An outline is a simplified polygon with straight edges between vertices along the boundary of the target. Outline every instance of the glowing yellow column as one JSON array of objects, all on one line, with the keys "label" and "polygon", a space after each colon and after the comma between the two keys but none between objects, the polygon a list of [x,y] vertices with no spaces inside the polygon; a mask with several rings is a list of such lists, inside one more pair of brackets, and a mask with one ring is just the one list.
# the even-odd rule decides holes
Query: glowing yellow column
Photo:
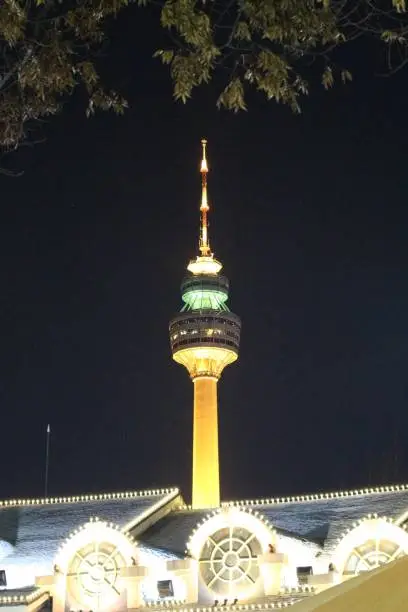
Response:
[{"label": "glowing yellow column", "polygon": [[207,508],[218,507],[220,502],[218,436],[217,378],[208,376],[201,376],[194,379],[194,413],[193,436],[193,467],[192,490],[192,508]]}]

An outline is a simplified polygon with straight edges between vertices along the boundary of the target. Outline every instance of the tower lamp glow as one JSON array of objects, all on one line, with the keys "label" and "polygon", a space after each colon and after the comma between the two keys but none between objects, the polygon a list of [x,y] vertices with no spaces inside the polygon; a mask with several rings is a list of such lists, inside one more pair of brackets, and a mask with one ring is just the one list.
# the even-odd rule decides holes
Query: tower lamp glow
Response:
[{"label": "tower lamp glow", "polygon": [[172,319],[169,327],[171,348],[174,360],[187,368],[194,385],[193,467],[192,490],[192,508],[205,508],[218,507],[220,502],[217,395],[217,383],[224,368],[238,358],[241,323],[238,316],[230,312],[227,305],[229,282],[225,276],[219,274],[223,266],[214,256],[210,248],[208,228],[208,216],[209,208],[207,192],[207,180],[208,168],[206,156],[206,140],[202,140],[202,159],[201,163],[202,193],[200,210],[201,216],[199,244],[199,255],[187,265],[188,274],[184,279],[181,286],[182,299],[184,303],[181,313]]}]

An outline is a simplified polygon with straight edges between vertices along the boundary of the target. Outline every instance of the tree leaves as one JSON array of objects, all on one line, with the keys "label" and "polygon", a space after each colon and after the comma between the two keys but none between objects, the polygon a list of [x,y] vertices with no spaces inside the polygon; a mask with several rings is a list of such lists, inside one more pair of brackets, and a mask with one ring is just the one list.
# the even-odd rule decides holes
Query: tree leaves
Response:
[{"label": "tree leaves", "polygon": [[406,11],[406,1],[404,0],[392,0],[393,5],[397,12],[401,13]]},{"label": "tree leaves", "polygon": [[234,38],[238,40],[251,41],[252,37],[249,25],[246,21],[238,21],[238,22],[235,27]]},{"label": "tree leaves", "polygon": [[324,71],[322,77],[322,83],[323,85],[326,90],[332,87],[334,83],[334,79],[332,69],[330,66],[327,66]]},{"label": "tree leaves", "polygon": [[407,59],[402,54],[408,52],[408,18],[406,14],[406,0],[292,0],[158,0],[161,5],[161,23],[170,33],[170,42],[167,49],[157,53],[163,64],[169,65],[176,99],[186,101],[190,98],[195,87],[210,80],[217,74],[217,84],[223,79],[216,105],[236,112],[246,109],[245,94],[247,89],[254,88],[268,99],[288,105],[298,113],[300,109],[300,97],[309,92],[308,79],[311,64],[318,66],[323,87],[328,90],[337,82],[348,83],[353,79],[347,65],[343,66],[333,61],[334,51],[358,37],[377,38],[388,45],[386,60],[391,66],[390,46],[398,47],[399,54],[394,54],[402,66]]},{"label": "tree leaves", "polygon": [[[161,7],[161,25],[172,32],[173,43],[167,50],[161,49],[155,54],[165,65],[169,65],[174,88],[174,99],[185,102],[190,98],[195,87],[207,82],[214,76],[214,71],[222,67],[228,76],[217,101],[217,106],[233,111],[246,110],[245,93],[245,84],[254,87],[268,98],[288,105],[297,113],[300,109],[298,97],[308,93],[308,83],[295,68],[295,63],[308,51],[329,44],[337,45],[342,42],[335,17],[328,4],[310,0],[231,0],[227,3],[223,0],[214,0],[210,3],[199,3],[195,0],[163,0]],[[327,72],[324,77],[325,87],[330,84],[330,76]]]},{"label": "tree leaves", "polygon": [[[175,53],[173,57],[170,61],[171,67],[171,74],[174,84],[174,95],[175,99],[185,102],[190,98],[193,88],[201,84],[210,80],[214,60],[217,54],[217,50],[215,48],[212,53],[207,50],[191,52],[188,55],[181,52]],[[168,58],[169,54],[164,57]]]},{"label": "tree leaves", "polygon": [[220,95],[217,102],[217,107],[223,107],[229,110],[236,112],[240,110],[246,110],[246,105],[244,99],[244,89],[242,81],[238,78],[233,78],[228,84]]},{"label": "tree leaves", "polygon": [[196,8],[196,4],[194,0],[168,0],[164,5],[161,14],[161,22],[164,28],[175,28],[185,42],[189,45],[196,47],[200,47],[211,43],[211,25],[209,16],[202,11]]},{"label": "tree leaves", "polygon": [[407,40],[406,36],[394,31],[386,30],[381,34],[381,39],[385,42],[389,44],[393,44],[398,43],[401,45],[407,44]]},{"label": "tree leaves", "polygon": [[[406,0],[229,0],[154,0],[135,0],[141,6],[154,6],[159,2],[161,24],[170,36],[165,48],[159,50],[154,54],[170,71],[175,99],[185,102],[192,96],[195,88],[207,83],[217,74],[218,106],[235,112],[247,109],[245,95],[251,87],[267,98],[286,105],[299,113],[301,97],[309,92],[308,78],[311,62],[318,66],[323,87],[329,90],[338,80],[345,84],[353,79],[347,67],[333,62],[333,52],[349,41],[366,34],[384,43],[388,68],[392,73],[394,57],[401,67],[408,62],[408,22]],[[87,99],[86,112],[89,117],[99,109],[123,113],[127,102],[118,94],[104,88],[95,58],[105,39],[106,19],[125,8],[130,0],[78,0],[69,3],[64,0],[3,0],[0,10],[0,147],[15,148],[28,137],[30,125],[39,119],[60,112],[66,99],[79,87],[84,91]]]},{"label": "tree leaves", "polygon": [[166,65],[171,63],[174,57],[174,51],[172,50],[164,50],[160,49],[154,53],[153,57],[157,57],[161,59],[162,63]]},{"label": "tree leaves", "polygon": [[91,115],[98,109],[122,113],[126,107],[126,101],[117,93],[103,88],[94,55],[105,38],[104,29],[107,18],[127,6],[129,0],[88,0],[70,4],[57,0],[35,0],[31,3],[20,0],[3,0],[0,13],[0,147],[7,149],[16,148],[29,137],[30,127],[39,119],[60,112],[66,99],[78,88],[82,88],[87,96],[86,115]]},{"label": "tree leaves", "polygon": [[344,84],[345,84],[349,81],[352,81],[352,74],[347,70],[342,70],[341,73],[341,79],[343,83]]},{"label": "tree leaves", "polygon": [[3,39],[7,45],[14,46],[18,40],[22,38],[24,34],[24,29],[26,17],[24,10],[16,0],[4,0],[3,5],[0,9],[0,39]]}]

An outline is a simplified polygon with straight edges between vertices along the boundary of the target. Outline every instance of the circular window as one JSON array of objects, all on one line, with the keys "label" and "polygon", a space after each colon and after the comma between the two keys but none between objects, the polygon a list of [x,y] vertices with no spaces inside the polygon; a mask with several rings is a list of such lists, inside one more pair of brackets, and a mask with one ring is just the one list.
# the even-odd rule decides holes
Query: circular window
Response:
[{"label": "circular window", "polygon": [[116,603],[124,592],[121,572],[122,568],[136,564],[136,552],[134,544],[130,538],[112,525],[94,518],[82,526],[70,535],[55,559],[55,571],[66,579],[67,586],[65,608],[70,609],[88,609],[94,611],[107,608]]},{"label": "circular window", "polygon": [[120,569],[126,565],[125,560],[116,546],[110,543],[95,541],[76,551],[70,563],[67,574],[70,590],[76,601],[80,601],[97,609],[116,599],[120,594],[118,583]]},{"label": "circular window", "polygon": [[340,542],[333,557],[333,562],[340,573],[354,575],[374,569],[408,554],[408,534],[391,520],[380,517],[368,517],[360,520],[358,524],[346,534]]},{"label": "circular window", "polygon": [[262,547],[257,537],[246,528],[238,526],[230,526],[220,529],[207,538],[200,554],[199,561],[200,573],[207,587],[220,596],[232,596],[246,588],[255,585],[259,575],[257,556],[262,553]]},{"label": "circular window", "polygon": [[382,540],[376,538],[363,543],[353,549],[346,561],[344,569],[344,573],[349,574],[359,574],[360,572],[369,571],[389,562],[397,559],[401,557],[405,554],[398,543],[387,540]]}]

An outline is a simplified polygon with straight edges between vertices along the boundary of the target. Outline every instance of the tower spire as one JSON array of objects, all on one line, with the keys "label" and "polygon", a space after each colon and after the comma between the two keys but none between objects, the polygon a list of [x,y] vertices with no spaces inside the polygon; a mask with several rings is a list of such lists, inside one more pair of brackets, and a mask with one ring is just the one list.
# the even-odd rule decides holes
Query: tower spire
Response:
[{"label": "tower spire", "polygon": [[201,140],[202,148],[202,152],[201,169],[200,169],[202,180],[202,193],[200,210],[201,212],[201,221],[199,245],[199,249],[202,257],[207,257],[211,255],[208,235],[208,221],[207,214],[209,210],[207,191],[207,178],[208,168],[206,156],[206,148],[207,142],[206,138]]}]

